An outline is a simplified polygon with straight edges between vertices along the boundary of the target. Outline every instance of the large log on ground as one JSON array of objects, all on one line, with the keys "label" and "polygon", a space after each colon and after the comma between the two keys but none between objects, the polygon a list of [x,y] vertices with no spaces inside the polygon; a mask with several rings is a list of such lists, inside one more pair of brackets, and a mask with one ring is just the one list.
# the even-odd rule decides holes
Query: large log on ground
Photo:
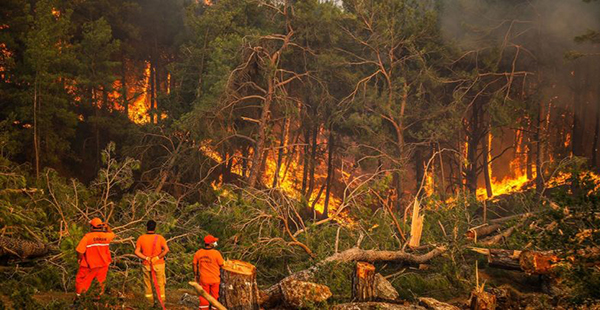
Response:
[{"label": "large log on ground", "polygon": [[251,264],[246,262],[235,260],[226,260],[221,269],[221,282],[219,295],[219,299],[224,306],[231,310],[259,310],[259,298],[258,287],[256,281],[256,268]]},{"label": "large log on ground", "polygon": [[375,299],[375,268],[372,264],[364,262],[357,262],[354,274],[352,280],[352,299],[358,301],[371,301]]},{"label": "large log on ground", "polygon": [[522,270],[519,261],[519,257],[522,251],[514,250],[495,249],[475,248],[471,248],[472,250],[481,254],[487,255],[488,259],[488,264],[493,267],[501,268],[511,270]]},{"label": "large log on ground", "polygon": [[470,299],[470,305],[469,310],[496,310],[496,296],[492,294],[482,291],[475,290],[471,292]]},{"label": "large log on ground", "polygon": [[47,244],[8,237],[0,236],[0,257],[11,257],[23,259],[28,258],[32,258],[44,256],[50,253],[53,248]]},{"label": "large log on ground", "polygon": [[332,294],[330,290],[327,286],[310,282],[291,280],[281,285],[282,296],[284,305],[297,308],[303,308],[309,305],[322,302],[330,298]]},{"label": "large log on ground", "polygon": [[555,255],[551,253],[546,253],[531,251],[522,251],[519,257],[519,263],[522,270],[529,274],[538,274],[538,275],[551,273],[553,269],[559,261],[559,258]]},{"label": "large log on ground", "polygon": [[378,300],[386,300],[390,301],[399,299],[399,294],[393,286],[385,277],[378,273],[375,276],[375,293]]},{"label": "large log on ground", "polygon": [[327,263],[336,262],[367,261],[367,262],[386,261],[404,262],[418,265],[423,264],[434,258],[440,256],[448,249],[444,246],[439,246],[426,253],[421,255],[399,251],[389,251],[365,250],[355,247],[333,255],[326,258],[318,263],[314,266],[307,269],[296,272],[283,279],[278,283],[271,286],[261,294],[261,300],[260,304],[271,304],[271,300],[276,300],[280,294],[281,288],[281,284],[289,280],[311,281],[316,271]]},{"label": "large log on ground", "polygon": [[342,252],[330,256],[322,261],[324,264],[325,262],[340,261],[344,262],[357,261],[373,262],[382,261],[399,261],[416,264],[423,264],[445,252],[448,249],[444,246],[440,246],[427,253],[420,255],[409,253],[402,251],[369,250],[364,250],[357,247],[351,248]]},{"label": "large log on ground", "polygon": [[355,302],[351,303],[339,304],[332,307],[331,310],[426,310],[426,308],[416,305],[412,305],[396,304],[381,302]]},{"label": "large log on ground", "polygon": [[466,233],[466,237],[470,239],[474,239],[475,240],[489,235],[497,231],[501,228],[501,224],[494,224],[490,225],[486,225],[469,229]]},{"label": "large log on ground", "polygon": [[505,240],[512,235],[512,233],[516,230],[517,226],[514,226],[509,228],[504,231],[492,236],[490,236],[478,242],[480,244],[489,246],[490,245],[496,244],[503,240]]},{"label": "large log on ground", "polygon": [[426,297],[419,297],[418,300],[420,305],[424,307],[429,310],[459,310],[461,309],[453,305],[447,303],[441,302],[435,299]]},{"label": "large log on ground", "polygon": [[310,282],[291,279],[284,279],[284,280],[270,288],[268,291],[262,292],[261,296],[260,305],[265,308],[275,307],[279,305],[282,305],[290,307],[301,308],[311,304],[323,302],[332,296],[330,289],[327,286]]},{"label": "large log on ground", "polygon": [[529,274],[537,274],[539,275],[551,273],[557,262],[559,262],[559,258],[551,252],[543,252],[524,250],[526,251],[497,249],[471,248],[472,250],[481,254],[487,255],[489,266],[494,267],[512,270],[518,270],[523,271]]}]

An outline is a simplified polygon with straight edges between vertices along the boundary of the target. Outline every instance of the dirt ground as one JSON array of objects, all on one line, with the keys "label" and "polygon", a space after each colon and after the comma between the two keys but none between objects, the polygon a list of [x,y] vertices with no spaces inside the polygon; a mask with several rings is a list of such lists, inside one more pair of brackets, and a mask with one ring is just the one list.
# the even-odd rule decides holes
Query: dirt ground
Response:
[{"label": "dirt ground", "polygon": [[[58,292],[52,291],[50,292],[42,292],[33,296],[34,299],[42,304],[46,304],[55,301],[62,301],[69,304],[75,299],[75,292]],[[193,296],[196,296],[192,290],[182,289],[177,289],[173,290],[167,290],[167,298],[165,305],[167,309],[182,310],[195,309],[178,304],[182,296],[186,293]],[[134,294],[127,296],[121,296],[123,302],[121,308],[124,309],[149,309],[152,307],[141,294]]]}]

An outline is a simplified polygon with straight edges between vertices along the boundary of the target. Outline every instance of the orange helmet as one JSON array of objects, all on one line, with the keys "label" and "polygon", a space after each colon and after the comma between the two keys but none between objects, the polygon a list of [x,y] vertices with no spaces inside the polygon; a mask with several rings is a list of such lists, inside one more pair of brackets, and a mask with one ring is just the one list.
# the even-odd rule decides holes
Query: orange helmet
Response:
[{"label": "orange helmet", "polygon": [[98,228],[103,226],[104,225],[103,221],[99,218],[93,218],[89,223],[91,226],[96,227]]},{"label": "orange helmet", "polygon": [[218,238],[214,237],[215,236],[208,234],[210,235],[205,236],[204,240],[205,244],[211,244],[218,241]]}]

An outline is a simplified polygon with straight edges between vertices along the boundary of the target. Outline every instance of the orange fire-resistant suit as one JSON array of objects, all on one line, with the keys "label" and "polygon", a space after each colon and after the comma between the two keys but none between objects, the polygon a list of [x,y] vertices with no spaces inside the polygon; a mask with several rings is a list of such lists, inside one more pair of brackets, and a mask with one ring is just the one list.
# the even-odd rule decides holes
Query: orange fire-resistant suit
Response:
[{"label": "orange fire-resistant suit", "polygon": [[151,268],[153,268],[155,273],[158,289],[160,290],[161,300],[166,300],[165,287],[166,282],[165,269],[165,260],[162,258],[158,258],[159,254],[165,249],[168,251],[167,243],[164,237],[158,234],[151,233],[153,234],[145,234],[139,237],[136,244],[136,249],[140,249],[141,253],[148,257],[158,257],[152,264],[146,260],[143,261],[143,275],[145,296],[150,302],[154,301],[152,285],[152,277]]},{"label": "orange fire-resistant suit", "polygon": [[106,278],[109,266],[112,260],[109,245],[111,241],[115,238],[115,234],[111,232],[93,231],[83,237],[76,248],[77,253],[82,254],[82,258],[79,262],[79,270],[76,277],[76,292],[78,295],[88,290],[94,279],[97,279],[101,288],[102,293],[104,290],[104,282]]},{"label": "orange fire-resistant suit", "polygon": [[[196,279],[206,292],[207,292],[217,300],[219,296],[220,274],[220,269],[224,262],[224,260],[220,252],[211,248],[207,248],[205,249],[201,249],[196,252],[193,259],[193,265],[195,274],[199,274],[199,279]],[[205,310],[209,308],[209,303],[204,297],[199,297],[200,303],[199,310]]]}]

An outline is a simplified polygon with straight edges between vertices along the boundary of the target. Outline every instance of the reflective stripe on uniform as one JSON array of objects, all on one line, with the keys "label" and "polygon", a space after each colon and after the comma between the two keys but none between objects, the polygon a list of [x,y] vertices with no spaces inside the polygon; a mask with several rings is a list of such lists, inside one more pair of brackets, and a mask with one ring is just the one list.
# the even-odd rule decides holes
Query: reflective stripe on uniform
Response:
[{"label": "reflective stripe on uniform", "polygon": [[109,246],[109,244],[92,244],[90,245],[85,246],[88,248],[90,247],[101,246]]}]

